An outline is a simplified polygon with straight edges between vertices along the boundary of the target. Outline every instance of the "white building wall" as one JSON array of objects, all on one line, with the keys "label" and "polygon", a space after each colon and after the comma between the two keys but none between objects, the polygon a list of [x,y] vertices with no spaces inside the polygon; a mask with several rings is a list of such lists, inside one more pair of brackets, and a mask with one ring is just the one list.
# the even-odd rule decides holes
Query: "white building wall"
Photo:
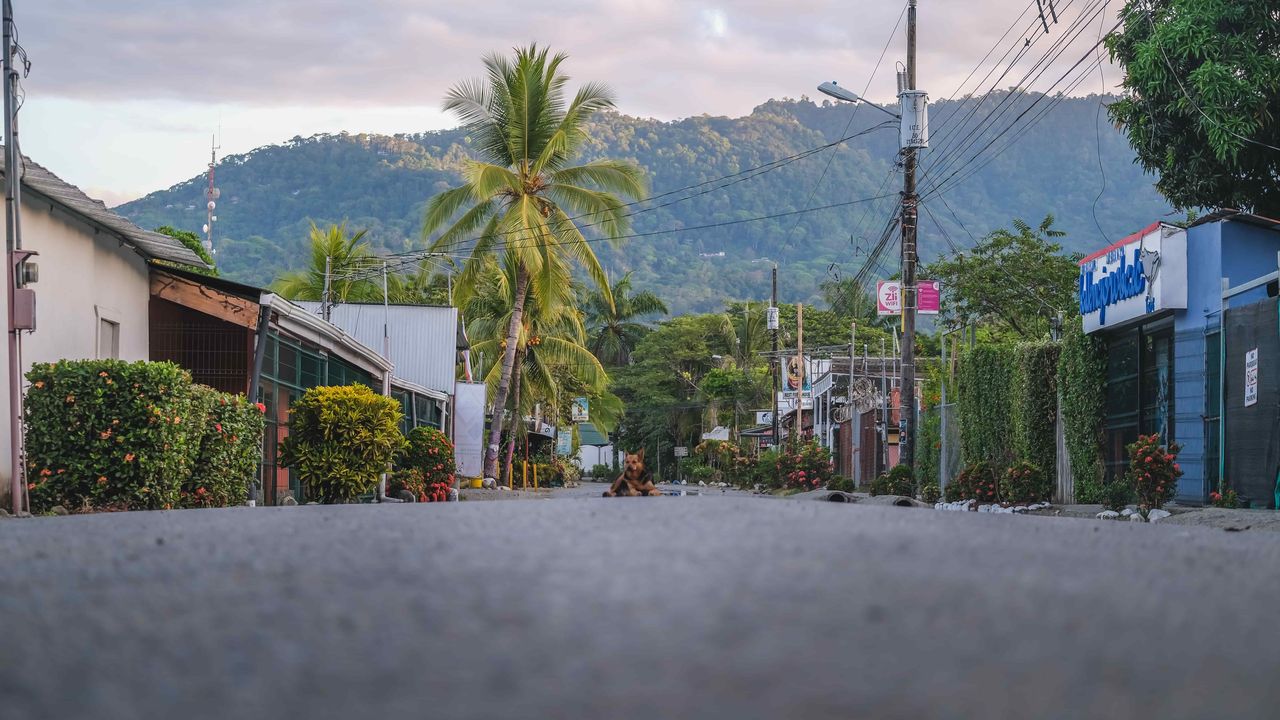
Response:
[{"label": "white building wall", "polygon": [[[50,209],[49,203],[24,197],[21,219],[23,247],[40,253],[32,260],[39,265],[40,280],[31,287],[36,291],[37,331],[22,334],[23,374],[36,362],[50,362],[62,359],[90,359],[99,357],[99,329],[101,319],[118,323],[118,358],[125,360],[146,360],[149,355],[148,309],[149,305],[149,275],[146,262],[140,255],[107,233],[98,233],[60,208]],[[8,337],[0,345],[0,447],[0,506],[8,507],[11,456],[8,380]],[[0,320],[8,321],[7,294],[0,291]]]}]

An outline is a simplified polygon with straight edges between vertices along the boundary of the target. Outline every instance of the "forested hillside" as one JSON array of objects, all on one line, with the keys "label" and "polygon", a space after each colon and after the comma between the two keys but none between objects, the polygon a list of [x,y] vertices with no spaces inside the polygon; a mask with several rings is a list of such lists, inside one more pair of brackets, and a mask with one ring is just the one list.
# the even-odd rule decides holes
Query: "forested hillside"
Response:
[{"label": "forested hillside", "polygon": [[[813,154],[762,173],[743,172],[838,140],[845,132],[853,107],[786,100],[766,102],[744,118],[703,117],[667,122],[609,114],[594,119],[587,155],[633,159],[647,170],[655,200],[637,205],[632,238],[616,247],[598,248],[605,266],[617,272],[634,270],[636,288],[656,291],[675,312],[718,310],[726,299],[762,298],[767,294],[768,265],[749,261],[765,257],[780,262],[780,292],[786,301],[814,301],[824,278],[857,272],[888,218],[896,197],[802,214],[784,213],[897,193],[902,177],[893,171],[897,140],[896,130],[871,128],[887,117],[869,109],[859,111],[847,134],[869,131],[835,149]],[[464,130],[391,136],[343,135],[300,138],[227,158],[219,164],[218,263],[224,275],[263,284],[282,271],[302,264],[308,223],[346,222],[363,230],[381,252],[424,246],[418,230],[425,200],[456,183],[469,146]],[[1134,159],[1126,140],[1099,115],[1096,97],[1063,100],[1037,125],[1002,152],[1009,135],[980,157],[990,163],[942,196],[927,197],[920,221],[922,257],[926,260],[1021,216],[1034,224],[1048,212],[1055,215],[1069,249],[1097,248],[1170,212]],[[123,205],[119,210],[141,225],[198,229],[204,220],[203,176]],[[936,166],[937,176],[928,175],[932,161],[963,140],[964,133],[947,132],[956,103],[933,105],[934,145],[924,153],[922,193],[953,170]],[[662,195],[741,172],[729,180]],[[881,275],[896,269],[892,257],[885,258]],[[772,214],[783,216],[756,222],[734,222]],[[1014,111],[1035,99],[1033,95],[1014,102]]]}]

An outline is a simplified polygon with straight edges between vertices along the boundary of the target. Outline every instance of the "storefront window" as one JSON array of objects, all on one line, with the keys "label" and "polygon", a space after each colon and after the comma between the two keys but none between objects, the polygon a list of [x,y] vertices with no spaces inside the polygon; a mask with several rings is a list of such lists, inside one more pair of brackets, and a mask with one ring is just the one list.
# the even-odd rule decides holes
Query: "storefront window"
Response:
[{"label": "storefront window", "polygon": [[1139,434],[1159,433],[1165,442],[1172,442],[1174,399],[1173,328],[1165,327],[1158,329],[1136,328],[1111,335],[1107,340],[1108,366],[1106,409],[1107,415],[1104,425],[1104,463],[1108,482],[1126,472],[1128,461],[1125,446],[1134,442]]}]

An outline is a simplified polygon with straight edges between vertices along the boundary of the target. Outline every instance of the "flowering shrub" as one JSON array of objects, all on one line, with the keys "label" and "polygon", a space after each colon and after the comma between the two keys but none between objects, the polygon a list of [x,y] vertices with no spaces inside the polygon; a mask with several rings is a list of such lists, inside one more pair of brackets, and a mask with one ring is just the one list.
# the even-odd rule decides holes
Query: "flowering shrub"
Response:
[{"label": "flowering shrub", "polygon": [[262,437],[265,425],[264,412],[255,404],[250,404],[243,395],[230,395],[197,384],[193,389],[194,406],[192,414],[202,416],[204,421],[190,425],[200,430],[199,453],[191,474],[180,487],[178,506],[183,507],[222,507],[244,503],[247,497],[249,484],[255,480],[262,449]]},{"label": "flowering shrub", "polygon": [[1018,504],[1033,503],[1048,499],[1052,492],[1052,487],[1047,476],[1042,472],[1040,468],[1028,462],[1020,461],[1008,468],[1005,472],[1000,485],[1000,495],[1004,500]]},{"label": "flowering shrub", "polygon": [[999,501],[999,489],[995,472],[987,462],[980,462],[966,467],[952,480],[946,486],[946,500],[951,501],[974,499],[984,503],[993,503]]},{"label": "flowering shrub", "polygon": [[1240,507],[1240,503],[1238,495],[1235,490],[1229,489],[1222,493],[1215,491],[1210,493],[1210,499],[1213,506],[1225,508],[1236,508]]},{"label": "flowering shrub", "polygon": [[448,500],[451,486],[444,482],[426,482],[423,471],[413,468],[397,470],[388,477],[387,492],[390,497],[399,498],[403,492],[408,491],[416,502],[442,502]]},{"label": "flowering shrub", "polygon": [[401,417],[399,402],[382,396],[361,385],[310,388],[291,408],[290,434],[280,445],[279,463],[297,472],[308,498],[324,503],[348,502],[375,489],[380,476],[406,442],[398,427]]},{"label": "flowering shrub", "polygon": [[1135,489],[1139,505],[1149,508],[1160,508],[1166,502],[1172,499],[1176,491],[1177,478],[1183,474],[1180,467],[1176,462],[1177,454],[1182,447],[1175,442],[1168,447],[1161,446],[1159,433],[1138,437],[1138,441],[1126,446],[1130,456],[1130,463],[1126,477]]},{"label": "flowering shrub", "polygon": [[407,437],[407,443],[398,464],[403,468],[420,470],[425,484],[440,483],[453,486],[456,472],[454,446],[442,431],[428,427],[417,427],[410,431]]},{"label": "flowering shrub", "polygon": [[[45,512],[58,504],[73,512],[227,505],[241,500],[256,470],[262,439],[262,414],[237,416],[229,410],[233,397],[192,383],[188,374],[172,363],[87,360],[34,365],[27,377],[30,382],[25,406],[28,488],[33,511]],[[223,437],[220,446],[212,442],[219,426],[233,428],[233,437]],[[251,408],[241,400],[236,400],[241,411]]]},{"label": "flowering shrub", "polygon": [[790,489],[800,489],[809,490],[824,487],[834,476],[834,467],[828,451],[815,442],[810,442],[800,447],[798,452],[786,452],[779,455],[776,460],[776,469],[783,479],[783,487]]}]

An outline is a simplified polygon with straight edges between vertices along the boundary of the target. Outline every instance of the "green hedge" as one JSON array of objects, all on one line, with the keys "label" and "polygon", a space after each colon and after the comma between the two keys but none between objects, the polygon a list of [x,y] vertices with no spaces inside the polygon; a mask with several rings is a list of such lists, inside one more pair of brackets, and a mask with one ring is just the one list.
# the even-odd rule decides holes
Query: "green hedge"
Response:
[{"label": "green hedge", "polygon": [[243,395],[230,395],[196,384],[193,388],[195,403],[199,411],[193,414],[204,416],[199,453],[190,476],[180,489],[180,505],[184,507],[218,507],[243,504],[247,499],[249,483],[255,481],[262,452],[262,440],[265,424],[264,412],[255,404],[249,403]]},{"label": "green hedge", "polygon": [[986,462],[997,468],[1005,468],[1013,459],[1013,446],[1011,412],[1013,400],[1011,382],[1016,366],[1014,348],[1008,345],[988,344],[976,347],[963,356],[959,372],[959,400],[962,459],[967,464]]},{"label": "green hedge", "polygon": [[1027,462],[1051,476],[1056,465],[1057,366],[1061,346],[1056,342],[1021,343],[1016,349],[1016,371],[1013,377],[1012,400],[1013,444],[1014,455],[1018,460]]},{"label": "green hedge", "polygon": [[1084,334],[1081,319],[1077,318],[1066,324],[1057,371],[1058,384],[1062,394],[1066,445],[1074,479],[1076,503],[1093,503],[1102,501],[1102,427],[1105,414],[1105,392],[1107,361],[1102,342]]},{"label": "green hedge", "polygon": [[350,502],[361,495],[375,490],[379,478],[407,442],[398,428],[402,413],[396,400],[378,395],[364,385],[315,387],[308,390],[291,408],[290,434],[280,445],[280,464],[297,472],[308,499],[326,503]]},{"label": "green hedge", "polygon": [[[35,365],[26,376],[30,383],[25,404],[28,487],[34,512],[46,512],[58,504],[73,512],[151,509],[220,505],[242,501],[248,484],[254,478],[261,449],[263,420],[259,409],[233,397],[191,383],[190,376],[174,364],[109,360],[84,360]],[[218,432],[219,425],[232,434]]]}]

